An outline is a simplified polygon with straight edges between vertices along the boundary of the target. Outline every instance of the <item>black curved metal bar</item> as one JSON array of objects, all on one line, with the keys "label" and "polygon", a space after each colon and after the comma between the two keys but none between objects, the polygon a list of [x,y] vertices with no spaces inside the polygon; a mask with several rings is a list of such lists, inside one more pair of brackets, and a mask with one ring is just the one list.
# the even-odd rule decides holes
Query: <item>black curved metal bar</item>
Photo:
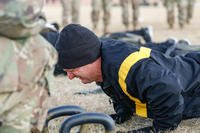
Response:
[{"label": "black curved metal bar", "polygon": [[47,115],[45,122],[44,129],[43,127],[43,132],[47,132],[48,130],[48,125],[49,121],[51,121],[53,119],[64,116],[68,116],[77,114],[81,113],[86,112],[84,109],[79,106],[73,105],[65,105],[63,106],[59,106],[52,108],[48,110]]},{"label": "black curved metal bar", "polygon": [[81,125],[94,123],[97,124],[102,124],[105,128],[105,132],[108,133],[114,133],[115,131],[115,124],[113,120],[109,115],[102,113],[95,113],[92,112],[88,113],[83,113],[74,115],[64,120],[62,124],[59,132],[62,133],[70,133],[71,128],[75,126]]}]

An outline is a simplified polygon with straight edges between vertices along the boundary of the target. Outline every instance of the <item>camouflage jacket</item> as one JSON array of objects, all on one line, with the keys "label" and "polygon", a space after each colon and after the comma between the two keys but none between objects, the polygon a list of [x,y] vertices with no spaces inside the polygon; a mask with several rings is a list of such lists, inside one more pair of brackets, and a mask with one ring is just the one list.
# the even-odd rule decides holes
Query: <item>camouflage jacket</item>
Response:
[{"label": "camouflage jacket", "polygon": [[46,114],[45,113],[44,106],[45,100],[48,96],[48,91],[49,87],[48,82],[48,74],[51,69],[56,62],[57,58],[57,54],[55,50],[42,36],[38,35],[33,36],[14,40],[1,36],[0,37],[0,61],[1,59],[0,66],[0,118],[3,122],[3,125],[22,130],[24,132],[29,132],[33,128],[40,130],[42,129],[44,119]]}]

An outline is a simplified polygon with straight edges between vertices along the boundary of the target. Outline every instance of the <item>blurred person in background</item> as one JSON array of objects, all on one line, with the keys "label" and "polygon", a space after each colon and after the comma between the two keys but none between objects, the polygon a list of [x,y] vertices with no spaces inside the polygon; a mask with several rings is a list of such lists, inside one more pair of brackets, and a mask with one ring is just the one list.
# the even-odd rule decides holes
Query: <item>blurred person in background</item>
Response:
[{"label": "blurred person in background", "polygon": [[[80,5],[80,0],[60,0],[62,7],[62,25],[65,26],[70,23],[77,23],[75,24],[79,23]],[[69,19],[71,16],[71,21],[69,21]]]},{"label": "blurred person in background", "polygon": [[129,28],[129,6],[131,3],[132,9],[132,21],[133,29],[136,29],[138,27],[139,21],[139,10],[140,0],[120,0],[120,4],[122,8],[122,21],[127,31]]},{"label": "blurred person in background", "polygon": [[[54,48],[56,43],[56,42],[59,36],[59,26],[57,22],[52,22],[54,23],[46,23],[45,27],[44,27],[40,33]],[[55,68],[53,74],[55,75],[53,76],[66,75],[66,72],[57,64],[55,64]]]},{"label": "blurred person in background", "polygon": [[186,20],[189,25],[191,19],[192,19],[194,11],[195,0],[187,0],[187,20]]},{"label": "blurred person in background", "polygon": [[49,90],[52,84],[50,81],[52,74],[52,68],[56,62],[57,58],[57,54],[55,49],[39,34],[43,28],[46,22],[44,18],[45,17],[41,17],[41,11],[43,6],[44,0],[1,0],[0,3],[0,51],[0,67],[0,133],[38,133],[42,131],[46,117],[47,109],[46,105],[49,94]]},{"label": "blurred person in background", "polygon": [[[178,10],[178,20],[179,26],[180,28],[184,28],[185,24],[186,24],[187,14],[187,0],[168,0],[164,0],[164,4],[166,8],[167,12],[167,22],[168,24],[170,29],[172,29],[174,27],[175,19],[175,7],[177,4]],[[188,0],[189,1],[191,0]]]},{"label": "blurred person in background", "polygon": [[59,0],[46,0],[46,2],[47,4],[51,2],[52,2],[53,4],[57,1]]},{"label": "blurred person in background", "polygon": [[96,31],[97,29],[98,24],[99,22],[101,10],[103,11],[103,33],[107,33],[109,32],[108,27],[110,23],[111,13],[110,15],[111,3],[113,1],[109,0],[92,0],[91,4],[92,8],[91,17],[93,25],[93,30]]}]

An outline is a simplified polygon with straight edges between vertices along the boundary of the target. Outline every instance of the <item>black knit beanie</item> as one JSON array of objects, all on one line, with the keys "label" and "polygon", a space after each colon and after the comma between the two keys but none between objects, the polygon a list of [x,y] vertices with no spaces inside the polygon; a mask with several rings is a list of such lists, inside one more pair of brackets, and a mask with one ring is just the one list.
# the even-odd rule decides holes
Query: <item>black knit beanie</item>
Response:
[{"label": "black knit beanie", "polygon": [[58,64],[64,69],[70,69],[80,67],[91,63],[95,61],[100,55],[100,45],[101,45],[100,41],[96,35],[93,32],[86,28],[80,25],[76,24],[70,24],[63,28],[63,29],[60,33],[59,37],[56,43],[56,50],[57,48],[59,58],[58,59]]}]

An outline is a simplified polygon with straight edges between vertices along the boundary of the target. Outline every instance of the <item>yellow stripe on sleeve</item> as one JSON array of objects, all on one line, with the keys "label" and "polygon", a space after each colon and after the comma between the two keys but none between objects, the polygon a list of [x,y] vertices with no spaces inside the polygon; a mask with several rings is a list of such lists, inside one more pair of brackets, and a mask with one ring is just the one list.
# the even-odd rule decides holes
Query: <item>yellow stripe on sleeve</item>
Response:
[{"label": "yellow stripe on sleeve", "polygon": [[129,71],[132,66],[140,60],[145,58],[149,58],[150,56],[151,49],[143,47],[141,47],[140,50],[131,54],[125,59],[121,65],[118,73],[119,79],[119,83],[123,91],[131,100],[135,102],[135,104],[136,114],[143,117],[147,117],[147,110],[146,103],[142,103],[139,99],[135,98],[128,93],[127,90],[127,86],[125,81]]}]

